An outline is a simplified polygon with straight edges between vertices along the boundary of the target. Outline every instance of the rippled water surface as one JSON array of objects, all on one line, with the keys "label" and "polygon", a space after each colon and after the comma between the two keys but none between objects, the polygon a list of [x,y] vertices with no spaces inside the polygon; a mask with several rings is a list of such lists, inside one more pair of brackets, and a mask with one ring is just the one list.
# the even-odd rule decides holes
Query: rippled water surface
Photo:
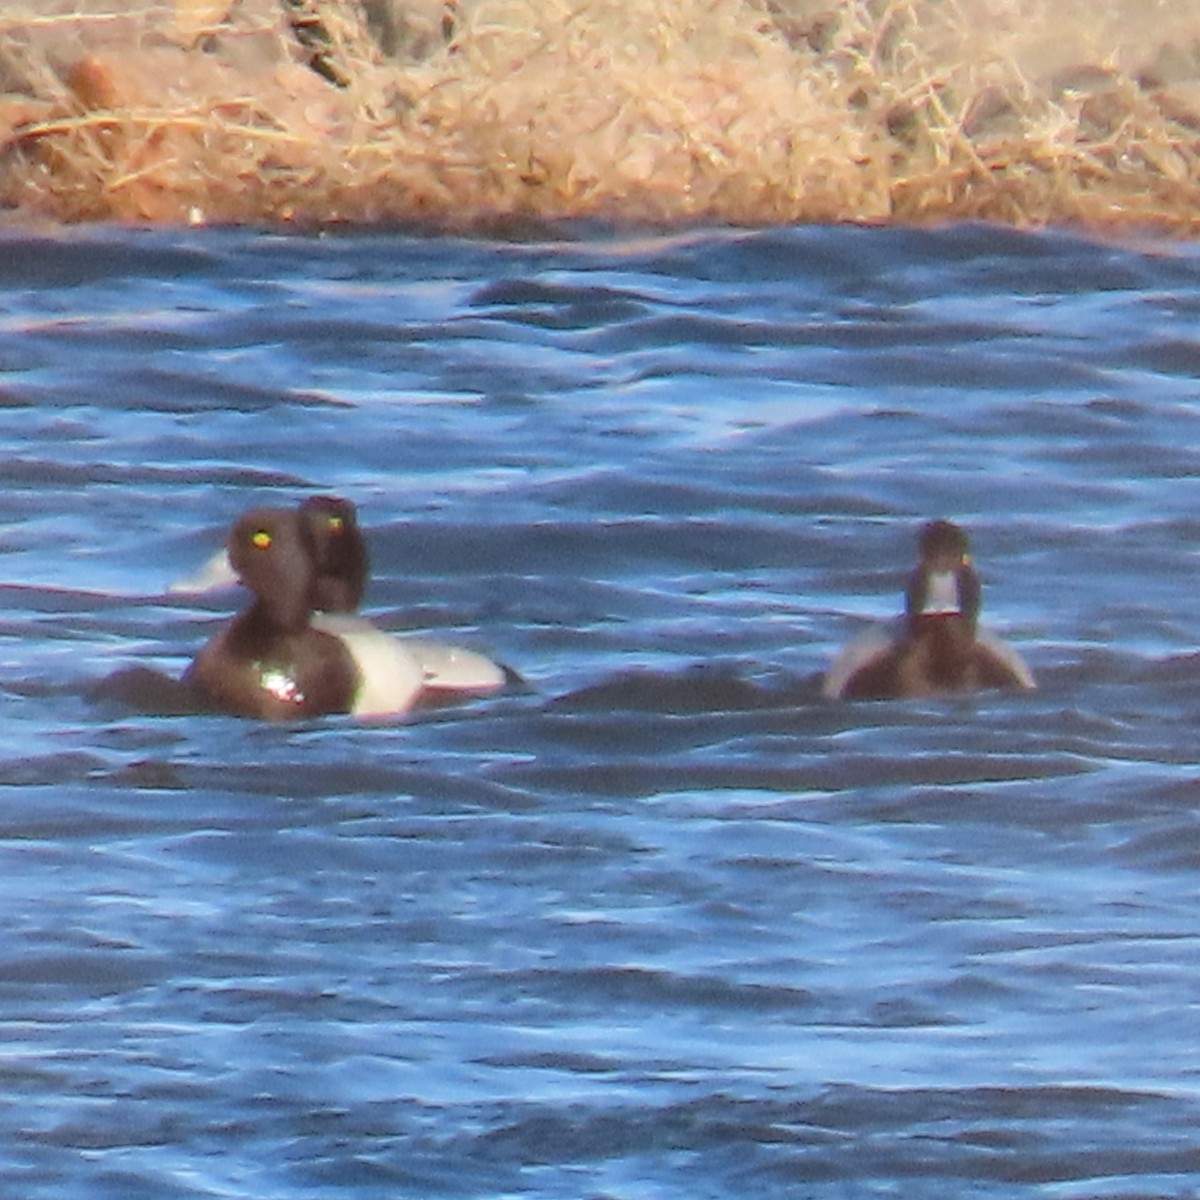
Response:
[{"label": "rippled water surface", "polygon": [[[4,572],[0,604],[0,1192],[26,1200],[533,1197],[557,1200],[784,1197],[1178,1197],[1200,1193],[1200,840],[1197,731],[1200,670],[1200,259],[1190,246],[1124,246],[968,227],[929,232],[821,229],[509,244],[386,236],[286,237],[247,232],[88,232],[0,240],[0,415]],[[383,627],[473,645],[523,677],[504,695],[376,726],[337,717],[292,727],[130,709],[104,683],[130,663],[178,674],[241,595],[178,596],[165,587],[205,559],[241,510],[320,491],[357,500],[375,561],[368,608]],[[1030,660],[1041,690],[956,701],[822,702],[813,679],[866,620],[895,614],[918,523],[938,514],[967,524],[985,587],[985,619]]]}]

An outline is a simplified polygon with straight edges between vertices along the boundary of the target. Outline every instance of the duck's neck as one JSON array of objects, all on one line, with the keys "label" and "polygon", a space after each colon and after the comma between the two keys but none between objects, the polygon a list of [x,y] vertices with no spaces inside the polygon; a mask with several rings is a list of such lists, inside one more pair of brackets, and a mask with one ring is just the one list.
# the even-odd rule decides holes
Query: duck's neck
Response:
[{"label": "duck's neck", "polygon": [[363,588],[361,584],[333,575],[326,575],[316,578],[310,590],[310,602],[313,609],[321,612],[334,613],[355,613],[361,602]]},{"label": "duck's neck", "polygon": [[251,649],[264,647],[279,637],[302,632],[309,627],[310,613],[306,606],[287,606],[276,603],[270,604],[258,597],[253,604],[236,618],[231,630],[231,636],[236,644]]}]

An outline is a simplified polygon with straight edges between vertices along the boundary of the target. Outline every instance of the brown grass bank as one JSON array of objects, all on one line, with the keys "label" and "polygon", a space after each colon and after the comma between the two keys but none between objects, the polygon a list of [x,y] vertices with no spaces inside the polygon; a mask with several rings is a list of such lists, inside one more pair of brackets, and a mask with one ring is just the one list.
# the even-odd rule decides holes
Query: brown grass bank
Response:
[{"label": "brown grass bank", "polygon": [[10,0],[0,17],[0,203],[17,217],[168,222],[427,222],[434,227],[483,228],[509,220],[584,217],[653,223],[914,222],[980,217],[1020,225],[1142,226],[1188,235],[1200,233],[1200,0],[730,0],[143,0]]}]

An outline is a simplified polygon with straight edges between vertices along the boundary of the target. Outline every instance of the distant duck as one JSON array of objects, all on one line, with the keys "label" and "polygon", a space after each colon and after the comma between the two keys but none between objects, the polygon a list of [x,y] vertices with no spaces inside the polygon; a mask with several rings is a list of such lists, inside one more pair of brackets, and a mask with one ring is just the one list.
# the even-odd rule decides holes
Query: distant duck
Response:
[{"label": "distant duck", "polygon": [[[420,682],[419,700],[438,700],[490,694],[504,688],[507,678],[503,669],[484,656],[465,648],[419,638],[396,639],[357,614],[369,574],[369,558],[353,502],[340,497],[324,495],[306,498],[295,511],[296,528],[309,565],[306,599],[311,611],[310,628],[340,638],[358,665],[362,683],[351,711],[362,717],[388,716],[411,709],[415,700],[407,695],[409,678],[415,670]],[[236,582],[242,575],[232,555],[232,545],[212,557],[197,574],[173,584],[171,591],[204,591]]]},{"label": "distant duck", "polygon": [[925,524],[919,536],[919,562],[909,576],[905,592],[905,615],[896,625],[875,627],[851,641],[834,660],[822,684],[822,693],[829,698],[862,699],[907,698],[971,692],[983,689],[1034,689],[1033,675],[1019,654],[1004,642],[978,628],[983,590],[970,559],[968,535],[956,524],[942,519]]}]

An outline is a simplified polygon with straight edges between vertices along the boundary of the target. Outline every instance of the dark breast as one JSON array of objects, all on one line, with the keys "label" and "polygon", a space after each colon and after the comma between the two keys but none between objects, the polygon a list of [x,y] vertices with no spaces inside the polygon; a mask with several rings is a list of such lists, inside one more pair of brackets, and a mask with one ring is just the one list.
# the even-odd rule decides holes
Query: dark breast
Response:
[{"label": "dark breast", "polygon": [[277,635],[248,647],[243,644],[236,621],[203,647],[184,677],[215,709],[235,715],[277,721],[350,711],[360,683],[357,668],[343,643],[336,637],[311,629]]}]

